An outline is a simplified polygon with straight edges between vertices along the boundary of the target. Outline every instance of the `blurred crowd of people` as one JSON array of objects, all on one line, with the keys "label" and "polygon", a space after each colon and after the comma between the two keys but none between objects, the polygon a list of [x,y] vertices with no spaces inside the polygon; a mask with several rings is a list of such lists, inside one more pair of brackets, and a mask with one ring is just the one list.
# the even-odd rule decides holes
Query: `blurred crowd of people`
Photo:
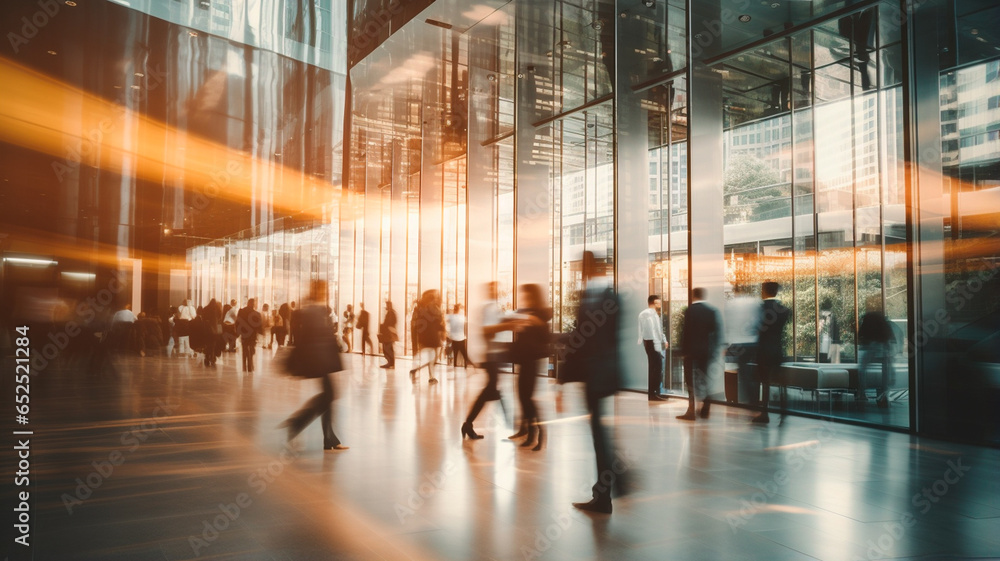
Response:
[{"label": "blurred crowd of people", "polygon": [[[459,303],[445,310],[440,290],[424,290],[409,315],[410,348],[413,359],[409,377],[413,384],[421,383],[426,370],[428,385],[437,384],[440,364],[483,369],[488,377],[460,428],[462,439],[481,440],[473,425],[486,404],[494,400],[503,405],[498,376],[505,365],[513,366],[520,414],[517,430],[507,438],[534,452],[544,448],[547,434],[535,396],[537,381],[554,356],[558,383],[583,382],[598,474],[591,501],[574,504],[585,511],[611,513],[611,491],[627,492],[621,475],[613,470],[614,446],[602,421],[605,399],[617,393],[621,370],[621,303],[597,258],[586,251],[581,262],[583,286],[568,332],[553,335],[550,323],[554,316],[543,288],[535,283],[518,286],[517,309],[504,312],[498,303],[498,283],[488,283],[475,323],[485,347],[481,362],[472,362],[468,352],[469,323]],[[70,325],[52,324],[48,338],[54,346],[88,356],[91,373],[113,369],[111,356],[120,355],[196,358],[209,369],[226,353],[239,353],[241,369],[247,376],[255,372],[257,349],[291,348],[279,362],[287,374],[320,380],[320,391],[282,424],[291,440],[315,419],[321,420],[325,450],[346,450],[332,428],[333,374],[342,369],[341,352],[384,357],[383,369],[395,369],[398,317],[391,301],[385,301],[381,321],[376,327],[364,303],[348,304],[340,314],[330,307],[326,281],[313,280],[303,307],[292,301],[274,307],[250,297],[241,304],[234,298],[225,304],[213,298],[197,307],[189,298],[161,315],[154,310],[137,314],[126,304],[112,311],[110,304],[99,309],[74,307],[89,337],[70,337]],[[758,298],[741,289],[727,304],[725,318],[708,302],[704,288],[692,288],[691,303],[683,313],[679,344],[689,408],[677,418],[688,422],[710,417],[708,370],[721,354],[738,367],[740,401],[759,408],[754,423],[767,423],[771,386],[781,386],[779,370],[785,357],[785,329],[791,311],[778,300],[779,284],[765,281]],[[875,392],[877,404],[884,408],[892,379],[891,348],[896,337],[874,298],[870,300],[858,333],[860,372],[880,363],[882,374]],[[664,353],[670,344],[664,329],[660,296],[653,294],[638,317],[638,336],[648,362],[648,401],[663,401]],[[840,359],[841,332],[830,302],[822,302],[818,322],[820,361],[837,363]],[[866,376],[861,375],[857,398],[866,402]],[[80,350],[95,340],[94,349]],[[370,337],[374,327],[377,343]]]}]

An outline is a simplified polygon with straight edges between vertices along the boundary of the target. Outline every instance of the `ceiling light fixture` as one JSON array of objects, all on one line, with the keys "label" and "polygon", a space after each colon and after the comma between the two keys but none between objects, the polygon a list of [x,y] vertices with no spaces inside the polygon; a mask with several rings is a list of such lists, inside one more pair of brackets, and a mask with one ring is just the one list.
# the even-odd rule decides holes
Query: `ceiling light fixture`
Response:
[{"label": "ceiling light fixture", "polygon": [[144,74],[141,72],[137,72],[133,74],[135,75],[133,76],[138,77],[144,77]]},{"label": "ceiling light fixture", "polygon": [[648,8],[654,8],[655,6],[655,0],[643,0],[643,5]]},{"label": "ceiling light fixture", "polygon": [[771,8],[777,8],[781,6],[780,2],[772,2],[770,5]]},{"label": "ceiling light fixture", "polygon": [[739,21],[743,23],[747,23],[751,21],[751,16],[747,14],[743,14],[738,17]]},{"label": "ceiling light fixture", "polygon": [[51,55],[57,55],[57,52],[54,50],[48,50],[47,53]]},{"label": "ceiling light fixture", "polygon": [[68,6],[73,7],[77,6],[77,4],[75,1],[71,0],[67,0],[63,3]]},{"label": "ceiling light fixture", "polygon": [[11,257],[4,257],[3,261],[16,264],[47,266],[57,264],[57,261],[46,259],[29,258]]},{"label": "ceiling light fixture", "polygon": [[602,21],[603,20],[596,20],[591,23],[591,27],[595,30],[597,31],[601,31],[602,30],[604,25]]}]

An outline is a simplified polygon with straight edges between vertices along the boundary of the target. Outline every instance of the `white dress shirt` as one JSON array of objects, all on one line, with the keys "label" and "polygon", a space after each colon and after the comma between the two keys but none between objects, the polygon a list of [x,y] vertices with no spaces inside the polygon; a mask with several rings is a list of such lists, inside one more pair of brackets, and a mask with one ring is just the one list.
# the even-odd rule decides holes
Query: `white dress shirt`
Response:
[{"label": "white dress shirt", "polygon": [[762,312],[762,301],[752,296],[739,296],[726,302],[725,307],[725,335],[727,344],[753,344],[757,342],[758,328],[760,324]]},{"label": "white dress shirt", "polygon": [[646,340],[654,341],[655,350],[662,351],[665,349],[666,338],[663,331],[659,315],[654,308],[647,308],[638,315],[639,339],[639,344]]},{"label": "white dress shirt", "polygon": [[448,330],[448,337],[453,341],[462,341],[466,340],[465,325],[466,327],[466,319],[464,315],[460,314],[446,314],[446,322]]},{"label": "white dress shirt", "polygon": [[193,306],[187,305],[183,305],[178,308],[179,319],[184,320],[194,320],[196,316],[197,312]]}]

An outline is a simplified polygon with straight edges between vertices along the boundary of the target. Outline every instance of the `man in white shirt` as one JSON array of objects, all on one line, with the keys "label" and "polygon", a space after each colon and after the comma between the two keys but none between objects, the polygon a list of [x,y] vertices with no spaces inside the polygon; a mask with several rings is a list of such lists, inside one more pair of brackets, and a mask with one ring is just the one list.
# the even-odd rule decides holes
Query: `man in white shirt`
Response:
[{"label": "man in white shirt", "polygon": [[453,308],[453,313],[446,315],[446,321],[448,333],[448,337],[451,343],[453,365],[457,367],[458,357],[462,355],[465,367],[474,366],[468,356],[467,347],[466,324],[466,318],[462,311],[462,304],[455,304]]},{"label": "man in white shirt", "polygon": [[505,352],[509,347],[509,342],[512,341],[511,323],[505,320],[504,315],[497,303],[498,289],[496,282],[489,282],[486,287],[487,298],[482,310],[482,331],[486,346],[486,357],[481,366],[486,370],[488,377],[487,383],[474,403],[462,428],[463,441],[466,437],[473,439],[479,439],[484,438],[473,430],[473,423],[487,401],[500,400],[503,407],[498,385],[499,368],[502,362],[509,362]]},{"label": "man in white shirt", "polygon": [[735,297],[725,303],[725,334],[729,361],[737,363],[738,401],[742,404],[756,405],[760,397],[754,393],[756,387],[749,363],[756,361],[757,333],[761,321],[762,301],[758,298],[754,297],[746,287],[736,287]]},{"label": "man in white shirt", "polygon": [[663,374],[663,354],[667,346],[667,343],[660,318],[661,300],[658,295],[650,295],[647,300],[648,307],[639,314],[638,319],[639,343],[643,345],[647,356],[648,368],[648,401],[663,401],[667,399],[660,392]]},{"label": "man in white shirt", "polygon": [[112,318],[112,323],[136,323],[136,317],[132,311],[130,304],[125,304],[123,308],[117,311]]},{"label": "man in white shirt", "polygon": [[192,357],[196,356],[189,344],[190,324],[195,318],[197,314],[197,310],[191,304],[190,299],[186,299],[178,309],[178,317],[175,323],[175,328],[178,333],[178,354],[182,356],[187,355]]},{"label": "man in white shirt", "polygon": [[238,304],[236,299],[232,299],[228,307],[224,307],[223,322],[222,328],[224,339],[226,342],[226,352],[236,352],[236,342],[237,338],[236,325],[238,313]]}]

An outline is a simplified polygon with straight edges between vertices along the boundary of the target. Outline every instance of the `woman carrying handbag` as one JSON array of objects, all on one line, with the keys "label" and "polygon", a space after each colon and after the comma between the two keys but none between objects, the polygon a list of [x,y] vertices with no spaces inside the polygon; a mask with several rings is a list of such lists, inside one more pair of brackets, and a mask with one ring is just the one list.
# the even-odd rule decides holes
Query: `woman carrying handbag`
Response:
[{"label": "woman carrying handbag", "polygon": [[309,303],[300,310],[300,326],[295,347],[288,354],[286,369],[292,376],[320,379],[322,391],[308,401],[279,426],[286,429],[289,442],[315,419],[320,416],[325,450],[347,450],[332,429],[332,403],[335,397],[331,374],[343,370],[340,355],[340,349],[327,307],[327,283],[321,280],[313,280],[310,286]]}]

